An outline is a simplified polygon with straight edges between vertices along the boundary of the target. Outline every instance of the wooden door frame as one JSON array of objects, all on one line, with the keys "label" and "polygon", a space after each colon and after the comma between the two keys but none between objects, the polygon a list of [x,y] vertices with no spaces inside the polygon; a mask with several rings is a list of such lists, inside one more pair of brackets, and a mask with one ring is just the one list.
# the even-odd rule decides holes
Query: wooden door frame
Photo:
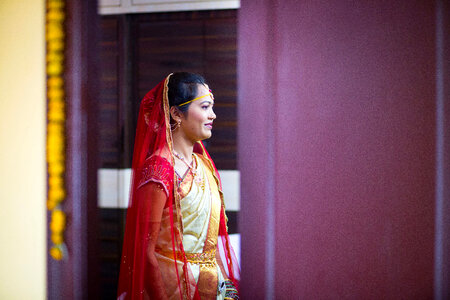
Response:
[{"label": "wooden door frame", "polygon": [[435,226],[434,293],[434,299],[449,299],[450,291],[450,129],[450,39],[450,0],[437,0],[436,3],[436,187]]},{"label": "wooden door frame", "polygon": [[[98,299],[99,284],[97,267],[98,263],[97,248],[97,146],[97,95],[98,79],[97,72],[98,62],[97,58],[98,26],[97,1],[87,0],[78,1],[61,1],[65,7],[65,31],[64,70],[66,118],[65,128],[66,132],[65,151],[65,169],[64,173],[66,196],[61,206],[67,217],[64,239],[67,247],[66,255],[60,260],[55,260],[48,254],[47,259],[47,299]],[[48,231],[48,244],[50,248],[50,232]],[[47,6],[53,1],[47,0]],[[48,221],[50,216],[48,212]]]}]

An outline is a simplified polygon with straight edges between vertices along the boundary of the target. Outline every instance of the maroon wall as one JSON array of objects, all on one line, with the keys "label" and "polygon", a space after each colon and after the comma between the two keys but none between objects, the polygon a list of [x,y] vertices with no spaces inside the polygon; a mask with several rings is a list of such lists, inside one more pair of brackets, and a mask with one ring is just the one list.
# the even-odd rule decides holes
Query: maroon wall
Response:
[{"label": "maroon wall", "polygon": [[435,7],[431,1],[254,1],[242,0],[239,15],[239,101],[239,166],[241,173],[242,286],[244,298],[310,299],[353,298],[376,299],[424,299],[433,297],[435,197],[436,84]]}]

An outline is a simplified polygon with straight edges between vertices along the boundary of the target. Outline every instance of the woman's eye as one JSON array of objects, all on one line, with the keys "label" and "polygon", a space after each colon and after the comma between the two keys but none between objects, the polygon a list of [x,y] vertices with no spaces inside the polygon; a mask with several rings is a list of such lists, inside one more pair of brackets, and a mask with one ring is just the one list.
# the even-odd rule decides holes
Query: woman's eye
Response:
[{"label": "woman's eye", "polygon": [[202,109],[206,110],[207,108],[208,110],[208,106],[202,106]]}]

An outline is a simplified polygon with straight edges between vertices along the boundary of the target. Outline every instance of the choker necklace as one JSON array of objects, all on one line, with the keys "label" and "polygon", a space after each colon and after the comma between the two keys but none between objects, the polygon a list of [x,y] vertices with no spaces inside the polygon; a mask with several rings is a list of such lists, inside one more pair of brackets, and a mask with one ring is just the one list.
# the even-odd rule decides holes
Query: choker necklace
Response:
[{"label": "choker necklace", "polygon": [[191,164],[188,163],[183,156],[179,155],[177,152],[173,151],[174,156],[180,160],[186,165],[193,175],[195,178],[196,174],[196,171],[192,165],[193,164],[195,160],[193,156],[193,158]]}]

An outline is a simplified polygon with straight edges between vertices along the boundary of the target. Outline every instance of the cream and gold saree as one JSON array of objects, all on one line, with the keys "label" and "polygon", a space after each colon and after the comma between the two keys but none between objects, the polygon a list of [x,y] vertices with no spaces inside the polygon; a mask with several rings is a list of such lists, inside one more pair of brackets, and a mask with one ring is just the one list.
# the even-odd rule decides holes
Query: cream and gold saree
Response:
[{"label": "cream and gold saree", "polygon": [[[220,196],[217,184],[204,158],[200,155],[194,154],[196,165],[196,176],[191,180],[194,181],[190,185],[181,185],[179,191],[184,197],[180,200],[183,226],[183,244],[185,253],[189,264],[190,270],[198,286],[198,290],[202,299],[224,299],[225,289],[218,293],[218,287],[224,282],[224,276],[216,260],[216,253],[219,228],[220,212],[222,205]],[[161,228],[156,247],[157,257],[161,269],[171,268],[174,263],[170,232],[170,217],[167,207],[163,213]],[[179,294],[176,283],[168,278],[162,278],[165,283],[167,293],[171,299],[178,299]],[[179,269],[182,273],[182,261],[179,261]],[[161,272],[168,275],[171,272]]]}]

